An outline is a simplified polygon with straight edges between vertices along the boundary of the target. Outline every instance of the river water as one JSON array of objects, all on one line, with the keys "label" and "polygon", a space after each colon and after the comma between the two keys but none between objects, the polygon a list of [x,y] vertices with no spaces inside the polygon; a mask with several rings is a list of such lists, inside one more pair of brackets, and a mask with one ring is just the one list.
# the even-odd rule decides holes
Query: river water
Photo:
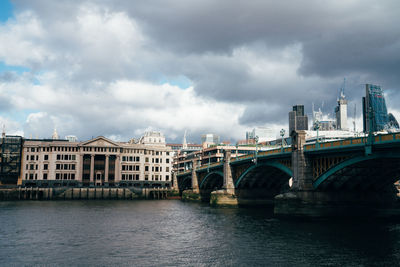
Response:
[{"label": "river water", "polygon": [[216,208],[196,203],[185,203],[177,200],[153,201],[34,201],[0,202],[0,266],[48,265],[53,266],[313,266],[398,266],[400,259],[400,222],[381,222],[342,220],[344,221],[290,221],[273,218],[271,211],[265,208]]}]

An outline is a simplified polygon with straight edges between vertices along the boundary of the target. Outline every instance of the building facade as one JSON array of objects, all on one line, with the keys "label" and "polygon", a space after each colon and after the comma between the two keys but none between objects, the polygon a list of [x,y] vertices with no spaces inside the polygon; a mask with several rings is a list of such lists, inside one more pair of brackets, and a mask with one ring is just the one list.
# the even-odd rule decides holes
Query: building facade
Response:
[{"label": "building facade", "polygon": [[300,130],[308,130],[308,118],[306,114],[305,116],[304,109],[304,105],[297,105],[293,106],[293,111],[289,112],[289,135],[291,135],[293,131]]},{"label": "building facade", "polygon": [[378,85],[366,84],[366,96],[364,97],[362,102],[363,106],[363,127],[365,134],[371,130],[373,132],[387,130],[391,128],[395,128],[398,129],[398,124],[396,119],[392,114],[387,112],[386,104],[382,88]]},{"label": "building facade", "polygon": [[6,136],[4,132],[0,140],[0,185],[16,185],[21,172],[21,165],[23,142],[23,138],[19,136]]},{"label": "building facade", "polygon": [[47,186],[51,187],[62,186],[84,186],[123,187],[131,186],[142,187],[148,187],[171,186],[172,156],[171,150],[159,136],[150,138],[151,134],[147,135],[149,143],[142,139],[142,142],[115,142],[101,136],[85,142],[70,142],[66,140],[25,140],[22,153],[22,169],[19,183],[23,186]]}]

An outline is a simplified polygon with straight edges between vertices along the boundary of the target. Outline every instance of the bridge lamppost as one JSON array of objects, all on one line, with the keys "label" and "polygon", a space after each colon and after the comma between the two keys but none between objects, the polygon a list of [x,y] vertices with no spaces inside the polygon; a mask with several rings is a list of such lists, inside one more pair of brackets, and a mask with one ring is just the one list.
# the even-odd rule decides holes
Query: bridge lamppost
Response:
[{"label": "bridge lamppost", "polygon": [[319,133],[320,123],[317,119],[315,122],[314,128],[317,132],[316,145],[317,150],[319,147]]},{"label": "bridge lamppost", "polygon": [[283,138],[285,134],[285,130],[283,129],[280,130],[281,142],[281,149],[283,153],[283,147],[284,139]]},{"label": "bridge lamppost", "polygon": [[238,156],[238,143],[236,143],[236,159]]},{"label": "bridge lamppost", "polygon": [[258,150],[258,143],[259,137],[257,136],[256,135],[254,139],[256,144],[255,157],[255,161],[254,159],[255,164],[257,164]]}]

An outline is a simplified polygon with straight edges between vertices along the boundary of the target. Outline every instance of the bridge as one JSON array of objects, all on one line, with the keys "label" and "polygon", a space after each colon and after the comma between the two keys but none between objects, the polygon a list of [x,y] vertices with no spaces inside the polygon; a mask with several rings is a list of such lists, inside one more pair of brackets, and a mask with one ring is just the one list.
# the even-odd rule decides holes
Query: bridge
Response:
[{"label": "bridge", "polygon": [[177,174],[177,180],[183,199],[206,201],[216,205],[267,204],[273,204],[275,213],[283,216],[302,215],[316,216],[325,215],[374,213],[379,216],[387,214],[396,205],[398,192],[393,183],[400,179],[400,133],[394,133],[375,135],[367,137],[356,137],[342,140],[319,143],[305,144],[305,131],[297,131],[292,137],[292,146],[275,149],[238,157],[232,157],[230,150],[225,151],[223,161],[212,164],[199,164],[199,160],[193,159],[191,170]]}]

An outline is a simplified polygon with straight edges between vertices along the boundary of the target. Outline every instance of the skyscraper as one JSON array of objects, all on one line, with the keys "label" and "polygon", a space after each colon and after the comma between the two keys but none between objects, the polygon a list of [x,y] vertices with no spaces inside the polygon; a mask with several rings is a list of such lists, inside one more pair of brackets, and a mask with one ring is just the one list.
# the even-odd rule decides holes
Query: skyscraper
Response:
[{"label": "skyscraper", "polygon": [[304,115],[304,105],[296,105],[294,106],[293,107],[293,111],[289,112],[289,134],[296,130],[308,130],[308,119],[307,115]]},{"label": "skyscraper", "polygon": [[363,128],[365,133],[369,132],[371,126],[373,132],[385,130],[392,127],[398,128],[398,124],[396,120],[392,114],[388,114],[385,100],[382,88],[378,85],[366,84],[366,96],[364,97],[362,102],[363,106]]}]

